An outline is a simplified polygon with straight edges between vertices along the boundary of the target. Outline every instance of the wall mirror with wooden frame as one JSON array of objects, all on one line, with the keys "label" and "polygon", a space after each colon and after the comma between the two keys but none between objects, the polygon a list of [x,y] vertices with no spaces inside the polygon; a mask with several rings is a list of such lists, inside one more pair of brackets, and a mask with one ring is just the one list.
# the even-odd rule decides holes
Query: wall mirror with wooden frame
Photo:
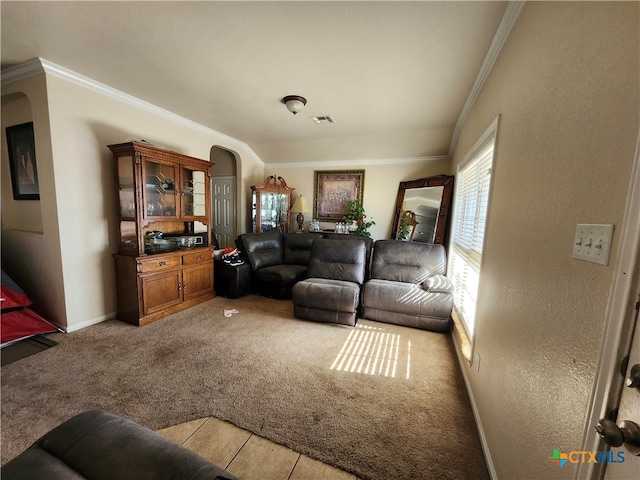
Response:
[{"label": "wall mirror with wooden frame", "polygon": [[430,243],[445,244],[448,239],[448,233],[449,213],[451,205],[453,190],[454,177],[447,175],[438,175],[404,182],[400,182],[397,197],[391,234],[392,239]]}]

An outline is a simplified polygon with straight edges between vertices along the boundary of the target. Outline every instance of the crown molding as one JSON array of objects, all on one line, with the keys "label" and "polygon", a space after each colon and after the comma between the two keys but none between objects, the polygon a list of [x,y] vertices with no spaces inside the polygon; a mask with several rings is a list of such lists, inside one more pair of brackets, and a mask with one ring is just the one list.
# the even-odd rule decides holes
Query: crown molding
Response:
[{"label": "crown molding", "polygon": [[183,125],[199,132],[216,137],[217,143],[224,147],[239,148],[247,151],[252,158],[263,166],[264,162],[246,143],[152,104],[104,84],[53,63],[42,58],[36,58],[22,64],[7,68],[1,72],[1,86],[39,74],[44,73],[58,77],[107,96],[132,106]]},{"label": "crown molding", "polygon": [[0,85],[4,86],[10,83],[26,78],[40,74],[45,72],[44,68],[39,58],[35,58],[33,59],[18,65],[7,68],[1,71],[0,76]]},{"label": "crown molding", "polygon": [[344,169],[345,164],[350,167],[357,166],[376,166],[425,163],[437,161],[446,161],[450,160],[449,155],[443,155],[439,156],[412,157],[400,158],[374,159],[338,160],[307,162],[292,162],[266,163],[265,166],[270,169],[279,168],[337,168]]},{"label": "crown molding", "polygon": [[510,1],[508,4],[500,24],[493,39],[473,86],[465,103],[455,126],[449,149],[449,156],[452,157],[455,150],[460,132],[470,112],[492,69],[494,64],[504,45],[523,8],[526,1]]}]

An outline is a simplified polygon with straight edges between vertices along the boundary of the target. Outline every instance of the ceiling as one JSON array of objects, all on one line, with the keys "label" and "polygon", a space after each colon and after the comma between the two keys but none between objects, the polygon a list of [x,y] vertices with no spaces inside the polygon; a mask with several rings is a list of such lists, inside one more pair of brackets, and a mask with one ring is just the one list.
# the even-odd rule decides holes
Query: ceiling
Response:
[{"label": "ceiling", "polygon": [[[316,1],[281,2],[207,1],[199,2],[25,2],[1,1],[1,69],[39,57],[246,143],[267,163],[305,163],[334,160],[406,158],[447,155],[455,127],[507,7],[507,2],[433,2],[429,1],[389,2]],[[280,101],[283,95],[304,95],[309,103],[294,117]],[[316,125],[310,117],[330,115],[336,123]]]}]

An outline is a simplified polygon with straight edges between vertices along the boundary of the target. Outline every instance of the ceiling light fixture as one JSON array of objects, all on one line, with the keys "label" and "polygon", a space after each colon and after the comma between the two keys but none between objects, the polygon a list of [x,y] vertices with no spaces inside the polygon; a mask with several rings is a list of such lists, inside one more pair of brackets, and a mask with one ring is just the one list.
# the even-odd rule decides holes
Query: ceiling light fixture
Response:
[{"label": "ceiling light fixture", "polygon": [[282,98],[281,102],[285,104],[288,110],[292,112],[295,115],[306,105],[307,101],[304,97],[296,95],[289,95]]}]

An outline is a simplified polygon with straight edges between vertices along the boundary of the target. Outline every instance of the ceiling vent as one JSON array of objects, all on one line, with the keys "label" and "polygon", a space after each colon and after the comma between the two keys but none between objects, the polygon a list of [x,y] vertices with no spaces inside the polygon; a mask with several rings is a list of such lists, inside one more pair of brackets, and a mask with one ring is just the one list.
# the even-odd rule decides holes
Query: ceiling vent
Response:
[{"label": "ceiling vent", "polygon": [[330,116],[314,116],[316,117],[312,117],[312,119],[315,123],[319,124],[334,123],[334,119]]}]

